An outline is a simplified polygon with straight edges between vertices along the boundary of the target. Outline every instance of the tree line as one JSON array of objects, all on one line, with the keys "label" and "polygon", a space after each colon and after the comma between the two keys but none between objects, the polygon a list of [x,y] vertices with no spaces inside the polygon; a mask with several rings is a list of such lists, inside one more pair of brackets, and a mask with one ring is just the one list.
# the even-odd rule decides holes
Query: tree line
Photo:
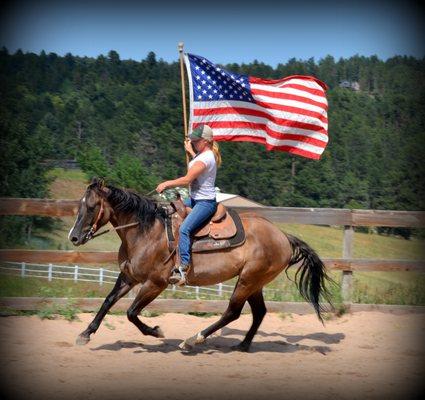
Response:
[{"label": "tree line", "polygon": [[[0,196],[27,197],[49,197],[44,159],[77,159],[88,175],[104,176],[110,182],[146,193],[152,190],[160,180],[173,178],[185,172],[179,66],[177,62],[164,62],[151,52],[143,60],[121,60],[116,50],[96,58],[40,53],[24,53],[19,50],[12,55],[3,47],[0,52],[0,87],[1,173]],[[390,209],[399,210],[424,210],[425,193],[423,183],[425,164],[421,156],[425,141],[425,124],[423,112],[425,103],[425,60],[402,56],[381,60],[377,56],[367,57],[357,56],[336,60],[331,55],[319,60],[290,60],[273,67],[256,60],[248,64],[230,64],[221,66],[233,72],[274,79],[296,74],[315,76],[328,84],[329,118],[329,144],[320,161],[310,160],[276,151],[268,152],[261,145],[249,143],[220,143],[224,163],[218,174],[217,185],[224,192],[239,194],[267,205],[280,206]],[[344,80],[359,82],[360,92],[338,86]],[[3,217],[2,230],[12,231],[11,217],[6,225]],[[21,228],[27,226],[30,218],[22,218]]]}]

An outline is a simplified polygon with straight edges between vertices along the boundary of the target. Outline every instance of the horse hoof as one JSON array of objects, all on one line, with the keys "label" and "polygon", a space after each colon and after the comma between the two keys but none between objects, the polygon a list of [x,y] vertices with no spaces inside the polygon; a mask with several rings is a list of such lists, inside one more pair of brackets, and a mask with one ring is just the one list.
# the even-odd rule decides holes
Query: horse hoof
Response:
[{"label": "horse hoof", "polygon": [[244,352],[249,352],[250,345],[239,344],[238,345],[232,346],[231,349],[235,351]]},{"label": "horse hoof", "polygon": [[76,345],[83,346],[81,345],[85,345],[90,341],[90,337],[88,336],[79,335],[76,340]]},{"label": "horse hoof", "polygon": [[183,350],[187,351],[192,349],[194,347],[190,345],[186,342],[186,340],[183,341],[183,342],[179,344],[179,348],[182,350]]},{"label": "horse hoof", "polygon": [[199,331],[199,333],[185,340],[181,343],[179,347],[182,349],[186,350],[190,349],[196,345],[205,342],[205,338]]},{"label": "horse hoof", "polygon": [[165,338],[165,336],[162,330],[159,326],[154,327],[155,335],[157,338]]}]

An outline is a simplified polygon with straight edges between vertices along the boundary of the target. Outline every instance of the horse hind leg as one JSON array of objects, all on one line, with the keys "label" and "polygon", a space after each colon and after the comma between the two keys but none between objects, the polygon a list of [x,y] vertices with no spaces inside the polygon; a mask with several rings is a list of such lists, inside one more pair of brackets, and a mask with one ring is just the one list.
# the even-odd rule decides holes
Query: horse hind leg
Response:
[{"label": "horse hind leg", "polygon": [[206,338],[218,330],[229,324],[229,323],[238,319],[246,301],[252,292],[251,288],[248,286],[242,285],[239,280],[231,297],[228,307],[219,320],[204,330],[185,340],[181,343],[179,347],[184,350],[190,350],[195,345],[204,342]]},{"label": "horse hind leg", "polygon": [[90,335],[96,332],[100,325],[103,319],[112,306],[121,298],[131,290],[131,288],[135,286],[136,282],[129,281],[127,277],[122,273],[120,273],[114,286],[110,293],[108,294],[103,303],[92,322],[89,325],[86,330],[81,333],[77,338],[76,343],[78,345],[83,345],[87,344],[90,340]]},{"label": "horse hind leg", "polygon": [[138,314],[166,288],[167,284],[164,280],[164,285],[159,286],[150,281],[146,281],[141,287],[134,301],[130,307],[127,312],[127,316],[130,322],[132,322],[144,335],[148,335],[160,338],[165,337],[160,327],[156,326],[152,328],[145,324],[138,318]]},{"label": "horse hind leg", "polygon": [[254,337],[257,332],[260,325],[267,311],[264,300],[262,289],[261,290],[251,295],[248,299],[252,312],[253,317],[253,321],[251,326],[245,337],[242,342],[237,345],[232,347],[232,349],[245,352],[249,351],[250,346]]}]

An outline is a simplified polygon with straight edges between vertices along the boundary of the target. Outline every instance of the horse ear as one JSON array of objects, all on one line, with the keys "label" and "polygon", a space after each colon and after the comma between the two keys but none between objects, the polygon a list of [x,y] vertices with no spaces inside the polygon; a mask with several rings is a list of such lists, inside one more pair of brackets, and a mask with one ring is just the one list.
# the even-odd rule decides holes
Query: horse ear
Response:
[{"label": "horse ear", "polygon": [[98,188],[101,194],[106,196],[109,195],[110,191],[110,190],[106,185],[104,178],[100,178],[98,181]]},{"label": "horse ear", "polygon": [[98,194],[102,196],[109,195],[110,191],[111,191],[106,185],[104,178],[101,178],[93,177],[91,181],[90,186],[91,186],[95,189]]}]

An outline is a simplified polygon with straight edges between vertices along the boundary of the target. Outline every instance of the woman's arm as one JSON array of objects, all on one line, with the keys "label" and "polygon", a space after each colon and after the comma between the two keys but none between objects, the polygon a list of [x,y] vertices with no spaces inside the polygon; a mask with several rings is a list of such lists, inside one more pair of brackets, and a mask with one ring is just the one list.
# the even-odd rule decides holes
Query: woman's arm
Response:
[{"label": "woman's arm", "polygon": [[191,168],[190,168],[185,176],[172,180],[167,181],[160,183],[155,190],[159,193],[167,189],[179,186],[186,186],[191,184],[193,180],[194,180],[206,169],[206,165],[201,161],[196,161]]}]

